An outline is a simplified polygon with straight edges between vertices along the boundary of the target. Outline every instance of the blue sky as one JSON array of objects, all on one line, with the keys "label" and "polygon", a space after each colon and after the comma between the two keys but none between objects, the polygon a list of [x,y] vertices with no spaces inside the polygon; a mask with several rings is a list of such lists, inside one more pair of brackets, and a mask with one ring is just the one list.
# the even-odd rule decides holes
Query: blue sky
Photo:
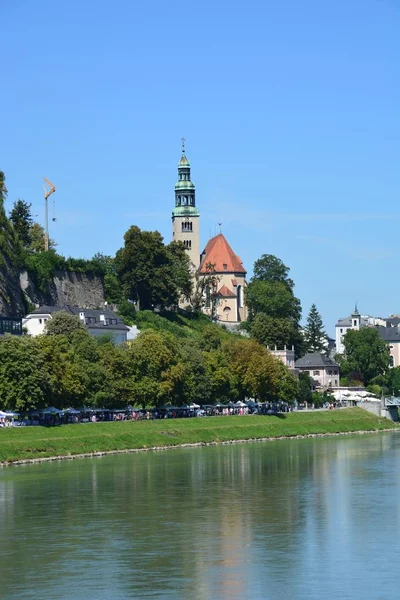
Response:
[{"label": "blue sky", "polygon": [[6,174],[9,192],[8,209],[18,196],[33,204],[33,213],[43,222],[42,176],[56,183],[56,222],[50,231],[64,255],[89,257],[99,250],[112,255],[122,244],[123,235],[130,225],[159,230],[169,242],[177,163],[180,157],[180,138],[184,135],[200,212],[202,247],[221,221],[222,230],[250,273],[254,262],[263,252],[277,255],[289,266],[306,316],[312,302],[316,302],[330,334],[337,318],[348,315],[357,299],[361,312],[380,315],[400,312],[400,281],[397,270],[400,223],[400,120],[400,6],[397,0],[269,0],[241,3],[203,0],[195,3],[156,0],[149,2],[82,0],[0,0],[2,70],[0,167]]}]

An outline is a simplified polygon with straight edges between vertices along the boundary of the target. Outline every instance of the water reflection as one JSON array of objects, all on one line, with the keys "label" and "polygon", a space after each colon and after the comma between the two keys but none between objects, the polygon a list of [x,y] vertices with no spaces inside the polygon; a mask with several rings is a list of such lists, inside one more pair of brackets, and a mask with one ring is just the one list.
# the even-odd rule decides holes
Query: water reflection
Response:
[{"label": "water reflection", "polygon": [[395,434],[358,437],[284,441],[110,457],[4,469],[0,473],[0,559],[2,567],[0,598],[19,599],[81,598],[92,599],[153,598],[195,600],[293,598],[395,598],[398,590],[391,570],[400,554],[397,543],[400,522],[398,505],[400,438]]}]

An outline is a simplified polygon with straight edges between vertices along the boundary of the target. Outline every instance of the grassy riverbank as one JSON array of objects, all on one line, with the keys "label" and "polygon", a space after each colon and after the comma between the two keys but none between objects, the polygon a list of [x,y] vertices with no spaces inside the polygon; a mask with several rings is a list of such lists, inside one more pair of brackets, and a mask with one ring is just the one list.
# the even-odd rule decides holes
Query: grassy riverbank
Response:
[{"label": "grassy riverbank", "polygon": [[0,462],[11,462],[25,459],[58,456],[66,456],[86,453],[169,446],[192,443],[206,443],[260,438],[363,431],[372,431],[399,427],[385,419],[380,419],[358,407],[344,410],[289,413],[277,416],[216,417],[199,419],[187,419],[105,423],[72,425],[50,428],[42,427],[16,428],[0,429]]}]

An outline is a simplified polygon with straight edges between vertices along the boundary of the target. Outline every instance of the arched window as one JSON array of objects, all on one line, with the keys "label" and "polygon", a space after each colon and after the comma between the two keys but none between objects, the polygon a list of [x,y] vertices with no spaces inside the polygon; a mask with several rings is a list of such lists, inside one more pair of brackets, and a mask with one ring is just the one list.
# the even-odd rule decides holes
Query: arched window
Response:
[{"label": "arched window", "polygon": [[242,308],[243,304],[243,300],[242,287],[243,286],[239,285],[237,287],[237,299],[238,307],[241,308]]}]

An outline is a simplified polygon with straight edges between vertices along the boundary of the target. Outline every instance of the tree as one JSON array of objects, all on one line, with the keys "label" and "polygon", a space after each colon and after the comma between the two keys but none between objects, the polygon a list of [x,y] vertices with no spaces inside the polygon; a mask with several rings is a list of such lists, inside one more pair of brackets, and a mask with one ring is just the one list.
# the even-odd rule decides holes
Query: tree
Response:
[{"label": "tree", "polygon": [[281,318],[290,318],[296,323],[300,320],[301,314],[301,309],[300,302],[284,282],[273,282],[257,280],[252,280],[246,289],[246,300],[249,312],[250,321],[252,321],[258,313],[263,313],[269,316]]},{"label": "tree", "polygon": [[293,290],[294,284],[293,280],[288,277],[288,274],[290,270],[281,260],[273,255],[267,254],[263,254],[254,264],[252,281],[258,281],[278,282],[285,283],[290,290]]},{"label": "tree", "polygon": [[83,331],[88,336],[90,335],[81,320],[76,316],[61,310],[52,314],[52,318],[47,321],[45,328],[45,333],[48,335],[63,335],[69,337],[76,331],[79,330]]},{"label": "tree", "polygon": [[[43,227],[37,222],[33,222],[30,228],[29,232],[30,240],[29,249],[33,252],[44,252],[45,248],[44,237],[45,232]],[[54,240],[50,238],[49,241],[49,250],[54,250],[57,244]]]},{"label": "tree", "polygon": [[[180,251],[176,245],[168,248],[164,245],[162,235],[158,232],[141,231],[137,226],[131,226],[124,236],[125,244],[116,254],[116,270],[124,293],[127,299],[136,302],[141,310],[172,306],[177,304],[186,287],[189,270],[189,263],[178,268],[176,259]],[[187,277],[183,274],[187,267]]]},{"label": "tree", "polygon": [[183,243],[174,241],[166,246],[167,255],[169,260],[170,268],[172,272],[172,278],[175,283],[180,294],[182,295],[183,299],[189,301],[191,297],[193,288],[193,278],[191,274],[191,263],[189,255]]},{"label": "tree", "polygon": [[205,273],[197,277],[193,293],[191,299],[191,306],[195,312],[200,312],[204,307],[209,309],[211,318],[215,321],[218,301],[218,285],[221,279],[221,277],[216,272],[214,263],[209,262],[205,266]]},{"label": "tree", "polygon": [[269,316],[264,313],[258,313],[251,325],[251,334],[259,343],[272,349],[276,346],[279,350],[287,346],[288,348],[295,347],[298,355],[303,353],[303,339],[296,322],[292,319],[283,317],[283,318]]},{"label": "tree", "polygon": [[115,260],[113,257],[98,252],[93,257],[91,261],[95,270],[97,270],[104,274],[104,280],[105,298],[107,302],[114,304],[120,303],[123,297],[122,290],[116,271]]},{"label": "tree", "polygon": [[13,207],[10,213],[10,219],[21,243],[25,247],[29,247],[31,243],[31,229],[33,222],[31,211],[31,205],[19,198],[13,205]]},{"label": "tree", "polygon": [[297,398],[299,403],[307,405],[312,402],[312,378],[306,373],[299,373],[299,386]]},{"label": "tree", "polygon": [[1,204],[4,204],[5,200],[6,200],[8,191],[5,183],[5,176],[3,171],[0,171],[0,200]]},{"label": "tree", "polygon": [[37,341],[33,338],[25,336],[20,337],[8,335],[0,337],[0,402],[3,409],[14,411],[26,411],[44,406],[48,397],[49,386],[48,375],[46,371],[43,357],[39,351]]},{"label": "tree", "polygon": [[297,357],[301,354],[301,339],[299,322],[301,317],[301,305],[299,299],[295,297],[293,292],[294,282],[288,277],[289,269],[278,257],[270,255],[264,255],[254,264],[254,275],[246,290],[246,301],[249,313],[249,327],[251,335],[262,343],[271,347],[276,346],[281,349],[286,345],[290,347],[294,344]]},{"label": "tree", "polygon": [[315,304],[312,304],[304,331],[304,351],[312,353],[316,352],[321,353],[326,353],[328,346],[328,338],[323,326],[322,318]]},{"label": "tree", "polygon": [[390,352],[388,346],[380,337],[377,329],[370,327],[363,327],[359,330],[348,330],[344,337],[343,341],[345,349],[344,355],[339,359],[342,375],[350,379],[355,379],[354,374],[358,373],[362,378],[363,383],[367,386],[371,380],[379,375],[385,375],[389,369],[390,361]]}]

